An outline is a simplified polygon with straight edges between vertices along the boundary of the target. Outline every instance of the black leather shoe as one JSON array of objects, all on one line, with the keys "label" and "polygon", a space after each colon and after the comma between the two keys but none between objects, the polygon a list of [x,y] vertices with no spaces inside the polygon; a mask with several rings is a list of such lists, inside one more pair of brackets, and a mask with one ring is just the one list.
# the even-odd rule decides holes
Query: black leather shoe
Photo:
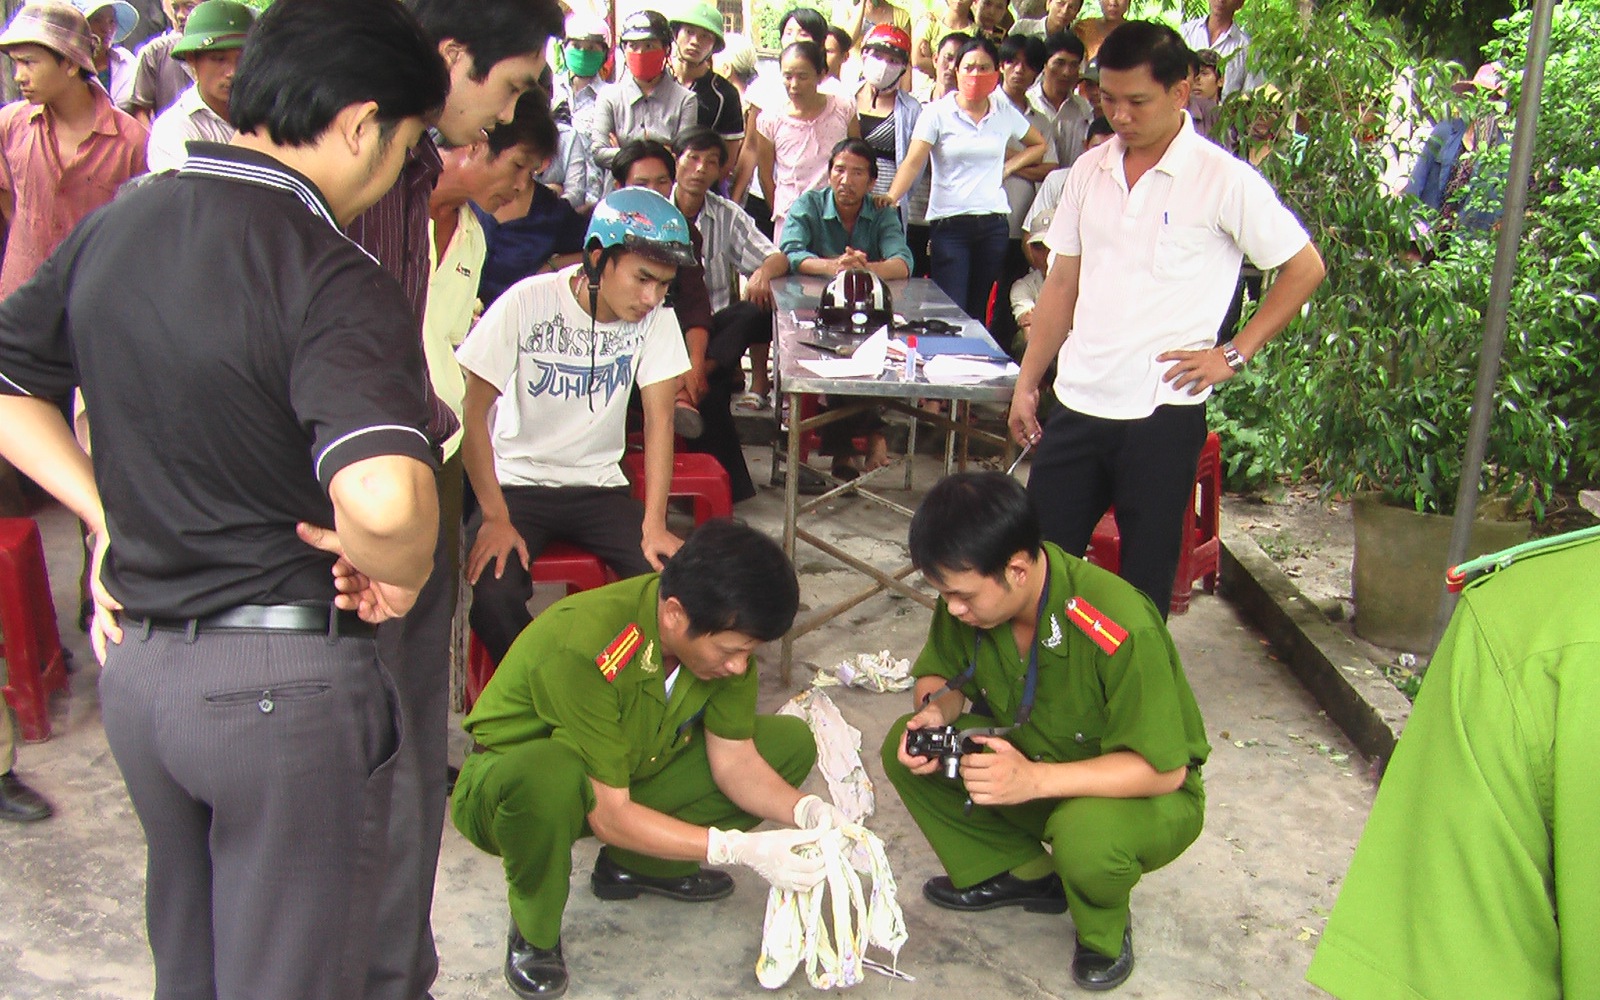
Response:
[{"label": "black leather shoe", "polygon": [[0,819],[21,823],[42,821],[52,816],[54,811],[49,802],[21,781],[12,770],[0,775]]},{"label": "black leather shoe", "polygon": [[1088,947],[1079,939],[1076,944],[1076,950],[1072,965],[1072,977],[1078,986],[1089,991],[1107,991],[1117,988],[1129,978],[1133,969],[1134,961],[1130,927],[1125,932],[1120,955],[1114,958],[1103,954]]},{"label": "black leather shoe", "polygon": [[650,877],[627,871],[616,864],[605,851],[600,851],[591,878],[591,889],[597,897],[607,900],[633,899],[646,892],[688,902],[709,902],[727,897],[735,890],[732,876],[720,870],[702,868],[693,875],[678,877]]},{"label": "black leather shoe", "polygon": [[542,949],[533,946],[524,939],[513,919],[508,936],[508,950],[505,968],[505,977],[512,991],[522,998],[553,998],[562,996],[567,990],[569,980],[559,940],[553,949]]},{"label": "black leather shoe", "polygon": [[948,876],[938,876],[927,881],[923,887],[924,896],[935,905],[949,909],[964,911],[982,911],[1010,905],[1021,905],[1027,912],[1062,913],[1068,908],[1059,875],[1053,874],[1034,880],[1020,880],[1007,871],[966,888],[956,889]]}]

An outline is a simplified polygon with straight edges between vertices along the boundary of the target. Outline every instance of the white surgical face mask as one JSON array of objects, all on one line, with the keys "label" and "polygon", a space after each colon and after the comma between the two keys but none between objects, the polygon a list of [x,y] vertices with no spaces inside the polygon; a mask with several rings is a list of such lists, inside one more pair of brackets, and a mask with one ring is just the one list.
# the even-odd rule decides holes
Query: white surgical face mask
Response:
[{"label": "white surgical face mask", "polygon": [[872,53],[867,53],[862,60],[862,79],[879,92],[887,91],[897,86],[906,69],[905,63],[892,62]]}]

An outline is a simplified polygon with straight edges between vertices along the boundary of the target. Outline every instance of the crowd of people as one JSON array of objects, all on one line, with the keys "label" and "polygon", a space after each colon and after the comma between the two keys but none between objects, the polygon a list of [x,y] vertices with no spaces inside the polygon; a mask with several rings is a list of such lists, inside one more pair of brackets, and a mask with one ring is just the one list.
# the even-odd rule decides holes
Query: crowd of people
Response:
[{"label": "crowd of people", "polygon": [[[732,414],[772,408],[773,283],[789,275],[927,278],[1019,355],[1010,431],[1033,455],[1027,486],[998,473],[950,476],[928,492],[908,536],[913,561],[941,599],[917,664],[914,709],[883,737],[882,766],[945,869],[923,895],[948,910],[1070,911],[1077,937],[1071,977],[1088,990],[1120,986],[1134,966],[1129,899],[1140,876],[1180,856],[1203,825],[1205,731],[1165,623],[1211,388],[1240,372],[1309,300],[1324,272],[1308,233],[1257,171],[1216,132],[1221,104],[1259,85],[1233,0],[1178,28],[1130,18],[1119,0],[1082,19],[1078,0],[958,0],[917,19],[889,0],[841,0],[830,16],[804,6],[783,14],[772,67],[703,0],[606,19],[543,0],[277,0],[262,13],[234,0],[166,0],[171,27],[132,54],[119,46],[137,20],[126,0],[33,0],[0,33],[23,97],[0,111],[0,204],[8,227],[0,283],[0,453],[85,523],[85,624],[98,655],[105,732],[148,840],[147,918],[159,996],[423,997],[438,971],[429,917],[444,820],[505,864],[510,917],[504,973],[519,997],[559,996],[569,984],[560,933],[577,839],[604,843],[590,886],[601,899],[717,900],[734,889],[717,864],[746,864],[776,887],[809,888],[822,876],[812,845],[844,817],[801,786],[816,755],[803,725],[755,714],[754,649],[788,632],[800,600],[793,567],[774,541],[730,520],[679,537],[667,523],[674,449],[706,451],[727,470],[735,502],[755,495]],[[499,668],[465,722],[474,745],[446,799],[449,646],[462,580],[471,587],[470,626]],[[557,541],[597,554],[619,580],[530,617],[533,560]],[[14,773],[9,711],[0,713],[0,819],[45,820],[52,807]],[[950,783],[905,734],[945,726],[989,728]],[[1121,579],[1078,560],[1111,505],[1121,529]],[[1245,259],[1275,276],[1246,322],[1230,319]],[[620,467],[630,446],[643,457],[639,500]],[[888,460],[869,427],[868,467]]]}]

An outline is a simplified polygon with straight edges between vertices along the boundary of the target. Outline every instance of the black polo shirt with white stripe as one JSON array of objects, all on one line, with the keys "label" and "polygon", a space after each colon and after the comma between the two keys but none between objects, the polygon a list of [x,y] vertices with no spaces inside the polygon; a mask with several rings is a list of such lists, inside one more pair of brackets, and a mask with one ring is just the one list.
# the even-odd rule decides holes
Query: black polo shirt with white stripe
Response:
[{"label": "black polo shirt with white stripe", "polygon": [[186,167],[125,192],[79,225],[22,288],[0,304],[0,392],[56,399],[81,384],[92,426],[94,467],[113,541],[104,581],[134,616],[193,618],[242,604],[320,603],[332,600],[331,558],[297,539],[295,522],[334,523],[327,487],[335,473],[356,461],[386,454],[435,462],[424,431],[429,414],[416,373],[423,365],[411,310],[397,281],[339,230],[323,196],[308,179],[268,156],[238,147],[195,142]]}]

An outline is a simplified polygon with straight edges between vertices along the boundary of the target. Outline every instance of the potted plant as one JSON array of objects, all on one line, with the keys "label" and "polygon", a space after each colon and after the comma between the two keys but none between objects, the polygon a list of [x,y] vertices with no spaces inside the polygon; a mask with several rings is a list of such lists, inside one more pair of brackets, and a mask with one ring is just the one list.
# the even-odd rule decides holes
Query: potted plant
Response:
[{"label": "potted plant", "polygon": [[[1270,425],[1256,430],[1257,446],[1319,476],[1327,491],[1356,497],[1357,551],[1353,573],[1357,632],[1388,646],[1425,648],[1442,585],[1449,521],[1459,486],[1494,249],[1493,232],[1459,233],[1426,247],[1418,239],[1436,220],[1414,199],[1394,195],[1397,157],[1428,135],[1427,121],[1446,113],[1456,67],[1415,57],[1398,23],[1374,17],[1363,2],[1323,4],[1307,16],[1276,6],[1257,9],[1252,65],[1276,86],[1233,107],[1236,135],[1272,116],[1262,100],[1283,102],[1279,120],[1296,122],[1292,141],[1277,140],[1258,165],[1306,224],[1328,265],[1328,278],[1295,328],[1263,351],[1253,383],[1228,384],[1218,396],[1223,416],[1262,409],[1263,398],[1240,399],[1241,390],[1266,395]],[[1555,295],[1529,267],[1519,282],[1485,466],[1474,471],[1495,508],[1522,519],[1510,531],[1522,537],[1565,470],[1568,431],[1546,391],[1552,373],[1569,366],[1571,329],[1542,320],[1541,309]],[[1491,551],[1511,542],[1494,532],[1474,538],[1479,551]],[[1402,525],[1374,541],[1373,524],[1399,519]]]}]

